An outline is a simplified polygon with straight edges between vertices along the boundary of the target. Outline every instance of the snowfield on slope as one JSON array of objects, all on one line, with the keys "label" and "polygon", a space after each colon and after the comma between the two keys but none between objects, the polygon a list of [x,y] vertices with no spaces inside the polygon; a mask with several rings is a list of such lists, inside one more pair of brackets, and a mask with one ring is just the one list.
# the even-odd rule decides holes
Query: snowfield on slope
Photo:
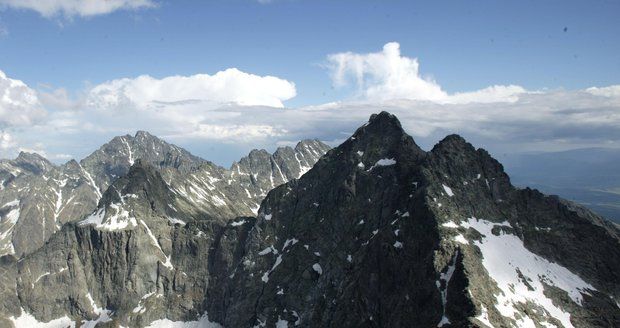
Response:
[{"label": "snowfield on slope", "polygon": [[[514,319],[518,327],[536,327],[534,321],[528,317],[518,314],[517,305],[531,303],[541,306],[547,313],[541,315],[557,319],[565,328],[574,327],[570,320],[570,314],[554,304],[551,299],[544,295],[544,284],[554,286],[567,292],[569,296],[576,304],[581,305],[583,298],[582,293],[588,294],[588,290],[595,290],[595,288],[564,267],[550,261],[531,252],[525,248],[523,241],[513,234],[500,233],[498,237],[491,232],[494,226],[512,227],[507,221],[500,224],[474,218],[469,218],[460,225],[465,228],[473,228],[485,236],[479,241],[473,241],[474,246],[478,246],[483,255],[482,264],[502,292],[496,295],[496,303],[495,307],[502,316]],[[550,326],[555,326],[550,322],[546,322]]]}]

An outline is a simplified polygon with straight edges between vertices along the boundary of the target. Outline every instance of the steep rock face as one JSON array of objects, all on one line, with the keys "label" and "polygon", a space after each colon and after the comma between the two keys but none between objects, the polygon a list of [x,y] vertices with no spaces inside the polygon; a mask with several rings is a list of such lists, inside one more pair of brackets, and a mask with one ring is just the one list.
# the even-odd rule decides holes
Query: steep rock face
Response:
[{"label": "steep rock face", "polygon": [[229,178],[237,180],[248,196],[260,200],[256,205],[255,212],[261,200],[266,195],[268,191],[290,180],[299,178],[311,168],[317,160],[331,148],[317,140],[303,140],[296,145],[295,148],[287,147],[280,147],[272,155],[264,150],[252,150],[250,154],[239,161],[232,164],[229,174]]},{"label": "steep rock face", "polygon": [[226,326],[270,326],[285,322],[305,326],[376,326],[407,327],[456,326],[533,327],[542,325],[564,327],[605,327],[618,325],[620,318],[617,271],[620,246],[617,228],[581,207],[533,191],[513,189],[501,165],[481,149],[477,150],[458,136],[449,136],[428,153],[422,152],[402,131],[395,118],[386,113],[372,117],[368,125],[359,129],[354,136],[325,156],[301,180],[290,182],[271,191],[261,206],[256,226],[243,244],[244,252],[221,251],[221,257],[235,260],[221,263],[210,293],[219,301],[209,309],[210,317]]},{"label": "steep rock face", "polygon": [[[500,164],[485,151],[473,147],[457,135],[446,137],[429,152],[423,152],[403,130],[395,117],[385,112],[375,115],[341,146],[331,150],[298,180],[291,180],[271,190],[261,204],[257,217],[242,216],[229,221],[200,210],[199,199],[210,197],[223,185],[237,192],[225,169],[214,171],[199,168],[189,175],[140,161],[106,190],[97,209],[82,221],[66,224],[40,249],[18,261],[11,257],[0,258],[0,323],[9,326],[31,315],[40,322],[53,320],[66,326],[75,321],[108,326],[143,327],[172,321],[199,322],[210,327],[292,327],[468,327],[611,327],[620,325],[619,283],[620,230],[582,207],[527,189],[514,189]],[[183,175],[195,181],[175,185],[176,177]],[[267,167],[251,172],[267,177]]]},{"label": "steep rock face", "polygon": [[106,191],[98,208],[83,220],[64,225],[62,230],[52,236],[46,245],[18,262],[9,261],[0,265],[3,275],[3,301],[0,305],[3,313],[13,313],[15,322],[31,313],[41,322],[66,318],[78,318],[85,324],[105,324],[113,326],[121,322],[126,325],[141,326],[161,317],[187,320],[201,315],[206,292],[208,275],[207,266],[209,246],[222,226],[212,221],[198,220],[174,209],[175,197],[158,172],[148,164],[137,160],[126,176],[116,180]]},{"label": "steep rock face", "polygon": [[3,216],[0,222],[0,255],[13,254],[20,257],[37,249],[66,222],[78,220],[95,208],[103,193],[114,180],[128,173],[129,168],[137,159],[141,158],[159,168],[171,167],[183,171],[187,171],[204,161],[173,145],[167,143],[143,131],[139,131],[134,137],[128,135],[115,138],[79,163],[72,160],[61,166],[56,166],[37,154],[21,153],[15,161],[3,161],[0,165],[0,176],[5,178],[2,183],[4,187],[0,192],[0,201],[8,216]]},{"label": "steep rock face", "polygon": [[162,171],[163,176],[175,194],[182,200],[180,205],[186,212],[218,219],[224,224],[233,217],[256,215],[261,201],[269,190],[290,180],[297,178],[316,162],[330,147],[316,140],[305,140],[298,143],[295,149],[288,147],[280,147],[272,155],[264,150],[252,150],[248,156],[243,158],[238,162],[233,163],[230,169],[225,169],[208,162],[202,164],[192,172],[184,173],[177,170],[167,169]]},{"label": "steep rock face", "polygon": [[45,165],[46,169],[27,172],[23,171],[11,179],[0,192],[0,204],[3,204],[0,213],[0,255],[13,254],[20,256],[27,254],[44,244],[50,235],[59,230],[63,224],[81,217],[95,207],[99,198],[94,185],[90,183],[89,175],[76,161],[71,161],[61,166]]},{"label": "steep rock face", "polygon": [[468,292],[478,314],[471,322],[497,326],[530,326],[543,324],[581,327],[614,325],[618,323],[620,312],[614,301],[617,297],[619,282],[617,270],[620,266],[620,245],[617,227],[590,212],[571,203],[528,189],[521,190],[513,188],[501,165],[484,150],[474,148],[458,136],[449,136],[438,144],[430,153],[426,166],[432,169],[427,172],[427,180],[434,182],[429,189],[427,200],[436,216],[442,232],[442,249],[448,249],[455,245],[464,257],[463,261],[469,286]]},{"label": "steep rock face", "polygon": [[231,327],[261,325],[272,326],[279,322],[299,323],[303,326],[407,326],[413,325],[429,326],[439,321],[441,306],[440,296],[435,286],[435,273],[433,263],[433,250],[437,247],[439,236],[431,218],[417,194],[416,182],[420,180],[419,165],[427,155],[403,131],[395,118],[385,113],[371,119],[371,124],[358,130],[355,135],[337,148],[332,150],[298,181],[293,181],[271,191],[262,204],[257,223],[245,245],[246,253],[236,264],[220,275],[231,277],[226,288],[229,292],[220,291],[217,298],[231,305],[223,312],[217,308],[209,309],[210,317]]}]

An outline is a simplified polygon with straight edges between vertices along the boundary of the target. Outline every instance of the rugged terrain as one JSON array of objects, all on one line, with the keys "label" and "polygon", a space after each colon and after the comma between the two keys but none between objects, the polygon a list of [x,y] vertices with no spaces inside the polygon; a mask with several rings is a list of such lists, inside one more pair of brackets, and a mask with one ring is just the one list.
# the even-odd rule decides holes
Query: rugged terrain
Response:
[{"label": "rugged terrain", "polygon": [[65,223],[81,219],[96,207],[103,194],[115,180],[127,174],[131,166],[139,159],[159,170],[168,184],[184,201],[182,205],[198,216],[209,216],[225,221],[232,217],[253,214],[268,190],[291,179],[298,177],[306,171],[330,148],[317,140],[303,140],[295,148],[281,147],[271,154],[263,150],[254,150],[228,170],[190,154],[185,150],[155,137],[144,131],[138,131],[134,137],[129,135],[116,137],[96,151],[79,162],[72,160],[58,167],[37,154],[22,153],[14,160],[0,162],[0,204],[4,204],[0,209],[0,256],[10,254],[20,257],[39,248]]},{"label": "rugged terrain", "polygon": [[[76,165],[93,178],[81,185],[93,189],[95,209],[60,222],[35,250],[7,253],[0,262],[0,326],[85,327],[156,327],[176,325],[182,327],[335,327],[620,327],[620,229],[579,205],[534,190],[514,188],[500,163],[454,134],[445,138],[428,153],[419,148],[393,115],[383,112],[374,116],[339,147],[330,150],[314,164],[310,159],[327,151],[316,142],[278,151],[272,155],[257,150],[227,170],[179,151],[176,159],[149,158],[129,150],[119,170],[114,170],[118,148],[106,154],[104,146],[90,164]],[[37,161],[19,169],[48,177],[49,162]],[[24,202],[7,204],[2,223]],[[18,160],[4,164],[8,173],[17,165]]]}]

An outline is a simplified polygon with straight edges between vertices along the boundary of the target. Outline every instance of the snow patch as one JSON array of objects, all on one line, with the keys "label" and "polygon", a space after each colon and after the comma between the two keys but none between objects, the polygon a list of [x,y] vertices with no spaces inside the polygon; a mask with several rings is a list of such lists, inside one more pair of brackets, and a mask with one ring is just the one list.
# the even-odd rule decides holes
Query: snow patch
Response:
[{"label": "snow patch", "polygon": [[179,321],[172,321],[168,319],[162,319],[151,322],[146,328],[223,328],[220,324],[210,321],[208,317],[207,313],[206,313],[196,321],[185,321],[187,322]]},{"label": "snow patch", "polygon": [[469,242],[462,234],[458,234],[458,235],[454,237],[454,241],[455,241],[462,244],[468,245],[469,243]]},{"label": "snow patch", "polygon": [[103,323],[108,322],[113,320],[110,317],[112,311],[105,309],[99,308],[94,301],[90,293],[86,293],[86,297],[89,301],[92,309],[94,313],[98,316],[96,320],[83,321],[81,327],[82,328],[95,328],[99,323]]},{"label": "snow patch", "polygon": [[323,271],[322,270],[322,266],[321,268],[320,264],[316,263],[312,265],[313,270],[317,272],[320,275],[322,275]]},{"label": "snow patch", "polygon": [[96,229],[108,231],[114,231],[123,230],[127,228],[133,228],[137,226],[136,218],[129,216],[129,212],[124,209],[115,203],[109,205],[109,208],[116,212],[106,218],[106,211],[104,207],[96,211],[77,224],[81,226],[88,225],[94,225]]},{"label": "snow patch", "polygon": [[440,273],[440,279],[436,281],[436,285],[441,294],[441,298],[443,310],[443,314],[441,319],[437,326],[437,327],[441,327],[447,324],[451,323],[449,319],[446,315],[447,295],[448,290],[448,286],[455,271],[456,265],[456,260],[460,252],[457,250],[452,259],[445,273]]},{"label": "snow patch", "polygon": [[444,184],[442,184],[444,190],[449,197],[455,196],[454,195],[454,194],[451,188],[447,186]]},{"label": "snow patch", "polygon": [[242,221],[236,221],[231,223],[230,225],[234,227],[239,226],[240,226],[246,223],[246,221],[244,220],[240,220]]},{"label": "snow patch", "polygon": [[483,304],[481,307],[481,314],[474,318],[478,320],[489,327],[495,327],[489,322],[488,312],[485,306]]},{"label": "snow patch", "polygon": [[454,222],[453,221],[449,221],[449,222],[444,223],[443,222],[442,227],[450,228],[454,228],[455,229],[459,227],[459,225],[458,225]]},{"label": "snow patch", "polygon": [[385,159],[381,159],[376,162],[375,166],[390,166],[396,164],[396,160],[392,159],[394,158],[389,159],[387,158],[383,158]]},{"label": "snow patch", "polygon": [[258,255],[263,256],[267,254],[272,253],[277,254],[278,252],[273,246],[269,246],[258,253]]},{"label": "snow patch", "polygon": [[368,172],[372,171],[375,167],[382,166],[390,166],[396,164],[396,160],[392,159],[385,158],[377,161],[371,168],[367,170]]},{"label": "snow patch", "polygon": [[288,321],[287,321],[283,319],[282,320],[280,316],[278,316],[278,320],[275,327],[278,328],[288,328]]},{"label": "snow patch", "polygon": [[275,263],[274,264],[270,270],[264,273],[261,279],[263,282],[267,283],[268,281],[269,274],[272,272],[281,264],[282,260],[282,255],[279,255],[276,259]]},{"label": "snow patch", "polygon": [[70,318],[66,316],[46,322],[42,322],[38,321],[35,317],[28,313],[21,307],[21,316],[17,317],[12,316],[8,318],[10,322],[12,322],[15,327],[43,328],[54,328],[69,327],[74,328],[75,324]]},{"label": "snow patch", "polygon": [[[488,272],[490,277],[496,282],[501,292],[496,296],[497,302],[495,306],[502,316],[509,317],[516,320],[515,316],[518,312],[516,305],[520,303],[532,302],[543,307],[550,316],[557,319],[566,327],[573,327],[570,321],[570,314],[553,304],[552,300],[545,296],[543,282],[561,289],[567,292],[569,296],[576,304],[581,305],[583,298],[582,294],[596,289],[565,268],[533,253],[526,249],[521,239],[514,235],[502,233],[498,237],[492,233],[493,227],[498,225],[511,226],[508,222],[500,224],[474,218],[470,218],[461,226],[476,230],[484,236],[480,241],[474,241],[475,245],[479,247],[483,256],[482,264]],[[532,320],[522,315],[523,320],[519,320],[519,325],[533,324]]]},{"label": "snow patch", "polygon": [[166,255],[166,254],[162,249],[158,241],[146,223],[142,220],[140,220],[140,223],[144,226],[147,233],[151,240],[153,245],[159,250],[164,257],[164,261],[160,261],[162,264],[170,270],[173,270],[174,268],[171,262],[170,256]]},{"label": "snow patch", "polygon": [[282,252],[283,251],[289,246],[295,245],[299,240],[295,238],[290,238],[292,239],[287,239],[284,244],[282,248]]},{"label": "snow patch", "polygon": [[174,218],[170,218],[170,216],[168,219],[170,223],[175,224],[179,224],[183,226],[186,225],[186,224],[187,223],[182,220]]}]

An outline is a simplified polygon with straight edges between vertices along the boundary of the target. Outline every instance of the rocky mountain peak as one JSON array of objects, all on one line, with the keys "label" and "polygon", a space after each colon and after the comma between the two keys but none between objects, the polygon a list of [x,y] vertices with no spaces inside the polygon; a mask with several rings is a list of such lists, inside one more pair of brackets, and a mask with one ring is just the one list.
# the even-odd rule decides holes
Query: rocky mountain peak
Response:
[{"label": "rocky mountain peak", "polygon": [[348,161],[354,163],[358,169],[370,170],[379,166],[387,166],[399,162],[417,163],[427,155],[402,128],[399,120],[393,115],[387,112],[380,112],[382,113],[372,115],[367,123],[357,129],[353,135],[337,148],[327,154],[332,157],[332,161],[339,161],[344,158]]},{"label": "rocky mountain peak", "polygon": [[461,136],[457,134],[452,134],[447,136],[434,146],[433,151],[440,151],[442,150],[447,151],[447,150],[459,152],[472,152],[476,150],[474,147]]},{"label": "rocky mountain peak", "polygon": [[123,196],[147,201],[150,205],[151,209],[163,213],[168,212],[169,206],[174,203],[172,195],[167,185],[163,179],[159,171],[150,164],[142,159],[138,159],[130,168],[128,173],[124,176],[116,180],[108,190],[104,193],[102,201],[110,203],[119,202]]},{"label": "rocky mountain peak", "polygon": [[162,218],[166,219],[178,216],[174,208],[174,196],[160,174],[158,170],[144,160],[138,159],[130,168],[126,175],[115,180],[103,195],[97,209],[88,217],[78,224],[83,225],[93,225],[98,229],[111,231],[127,229],[132,229],[138,226],[138,222],[148,222]]},{"label": "rocky mountain peak", "polygon": [[45,158],[37,153],[33,153],[21,151],[15,160],[15,164],[19,166],[23,169],[31,172],[35,174],[40,174],[48,171],[55,166]]},{"label": "rocky mountain peak", "polygon": [[151,134],[147,131],[142,130],[138,130],[135,134],[134,138],[138,140],[138,141],[142,141],[150,139],[155,140],[161,140],[155,136]]},{"label": "rocky mountain peak", "polygon": [[173,168],[183,172],[188,172],[197,168],[205,161],[183,149],[156,137],[145,131],[138,131],[134,136],[128,135],[115,137],[96,151],[81,161],[81,165],[92,175],[95,182],[101,191],[104,191],[115,179],[128,173],[130,167],[140,158],[144,161],[157,168]]}]

